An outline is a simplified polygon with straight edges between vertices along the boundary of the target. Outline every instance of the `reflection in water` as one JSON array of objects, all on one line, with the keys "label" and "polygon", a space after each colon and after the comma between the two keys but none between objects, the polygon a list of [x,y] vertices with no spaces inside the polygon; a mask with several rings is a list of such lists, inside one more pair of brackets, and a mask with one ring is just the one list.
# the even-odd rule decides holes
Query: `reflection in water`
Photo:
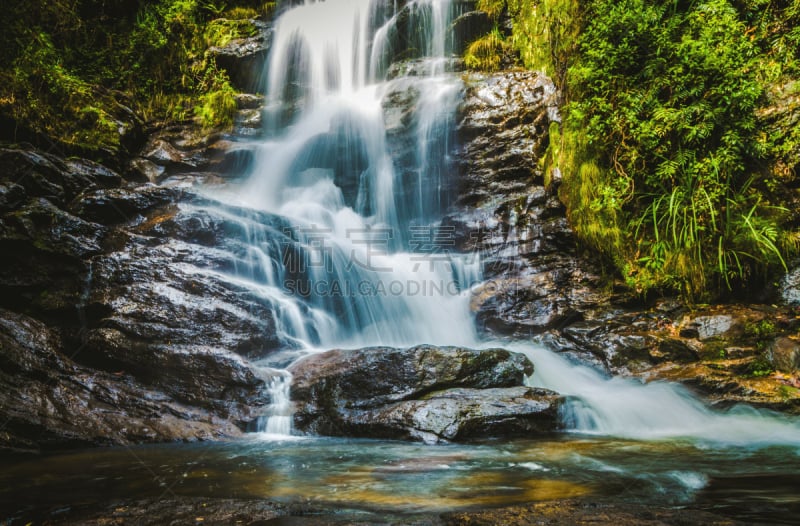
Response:
[{"label": "reflection in water", "polygon": [[312,439],[266,442],[258,439],[232,443],[157,446],[86,451],[25,462],[7,467],[0,475],[0,501],[14,504],[11,510],[43,510],[65,505],[103,505],[120,499],[163,498],[178,496],[259,499],[401,513],[465,509],[580,497],[663,506],[693,504],[741,516],[780,521],[792,516],[800,506],[800,452],[797,448],[771,447],[757,449],[721,447],[689,442],[643,442],[572,437],[549,440],[430,447],[419,444],[364,440]]}]

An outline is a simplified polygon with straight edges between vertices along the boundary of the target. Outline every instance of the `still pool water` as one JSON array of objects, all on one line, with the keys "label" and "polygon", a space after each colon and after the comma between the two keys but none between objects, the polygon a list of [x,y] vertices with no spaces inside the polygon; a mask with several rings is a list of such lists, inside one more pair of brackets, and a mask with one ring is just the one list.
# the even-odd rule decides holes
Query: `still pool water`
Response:
[{"label": "still pool water", "polygon": [[186,497],[257,499],[335,508],[396,513],[437,512],[576,498],[665,506],[690,506],[747,521],[795,524],[800,510],[800,448],[783,446],[752,448],[723,446],[695,441],[631,441],[571,436],[465,445],[428,445],[388,441],[310,438],[276,441],[254,435],[241,441],[99,449],[60,454],[6,465],[0,475],[2,510],[1,518],[23,519],[39,511],[75,506],[104,508],[117,500]]}]

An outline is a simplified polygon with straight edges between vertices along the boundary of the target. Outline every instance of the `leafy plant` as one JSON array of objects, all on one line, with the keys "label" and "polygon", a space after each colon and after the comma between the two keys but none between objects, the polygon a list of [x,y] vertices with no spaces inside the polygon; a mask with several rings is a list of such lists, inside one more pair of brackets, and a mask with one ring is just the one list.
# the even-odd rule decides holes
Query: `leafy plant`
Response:
[{"label": "leafy plant", "polygon": [[508,47],[503,36],[496,26],[490,33],[475,41],[469,45],[464,55],[465,65],[470,69],[486,71],[497,71],[500,67],[502,61],[502,57],[506,52]]},{"label": "leafy plant", "polygon": [[[562,142],[573,128],[582,134],[575,147],[583,151],[581,165],[564,155],[557,162],[565,178],[562,193],[581,234],[590,245],[608,253],[608,242],[589,228],[598,210],[605,210],[607,219],[600,230],[617,227],[623,237],[614,258],[629,284],[641,292],[654,288],[677,290],[691,300],[706,297],[713,291],[733,288],[785,266],[786,237],[780,227],[786,208],[770,204],[760,175],[766,149],[756,125],[756,112],[764,91],[756,74],[758,53],[734,9],[724,0],[682,6],[669,2],[630,0],[622,2],[594,1],[587,9],[577,54],[568,76],[569,103]],[[585,196],[586,161],[595,165],[592,195]],[[589,207],[575,206],[588,196]]]},{"label": "leafy plant", "polygon": [[541,70],[554,77],[561,86],[565,84],[569,61],[573,58],[579,38],[581,13],[579,0],[508,0],[508,10],[511,15],[514,25],[512,40],[514,48],[519,52],[522,63],[530,69]]},{"label": "leafy plant", "polygon": [[748,374],[756,378],[769,376],[775,372],[772,365],[767,358],[763,356],[759,356],[751,362],[748,366]]},{"label": "leafy plant", "polygon": [[766,348],[770,341],[778,332],[774,322],[768,319],[766,319],[756,322],[746,323],[744,330],[744,334],[749,337],[755,339],[755,345],[758,350],[762,351]]},{"label": "leafy plant", "polygon": [[[183,119],[196,116],[207,126],[231,124],[233,89],[227,76],[205,52],[210,45],[226,45],[231,39],[252,35],[257,30],[248,19],[274,8],[274,4],[253,0],[157,0],[146,2],[109,2],[102,0],[33,0],[28,3],[11,3],[0,23],[0,44],[4,51],[0,56],[0,116],[64,146],[79,149],[84,156],[92,152],[118,151],[121,147],[120,125],[129,117],[130,108],[141,118],[148,121]],[[2,135],[3,139],[15,139],[8,126]]]}]

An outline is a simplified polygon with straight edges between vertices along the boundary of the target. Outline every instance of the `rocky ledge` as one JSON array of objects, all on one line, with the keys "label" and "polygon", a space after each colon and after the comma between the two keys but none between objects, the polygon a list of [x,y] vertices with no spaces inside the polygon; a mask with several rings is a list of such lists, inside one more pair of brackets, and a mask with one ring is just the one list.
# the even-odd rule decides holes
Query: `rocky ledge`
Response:
[{"label": "rocky ledge", "polygon": [[247,269],[241,229],[256,228],[255,235],[280,235],[280,220],[271,216],[253,217],[202,197],[179,185],[158,186],[127,181],[117,173],[89,161],[64,159],[30,149],[0,149],[0,297],[0,450],[34,451],[79,446],[177,440],[215,439],[240,435],[269,399],[263,372],[248,362],[275,349],[291,347],[276,331],[271,300],[242,284],[242,277],[227,271],[234,268]]},{"label": "rocky ledge", "polygon": [[692,307],[667,297],[648,302],[634,296],[603,273],[599,260],[581,252],[558,196],[558,173],[545,177],[538,162],[547,151],[550,124],[558,122],[557,92],[549,78],[535,72],[511,72],[465,75],[465,92],[458,116],[457,147],[453,152],[461,182],[453,206],[441,224],[455,232],[457,251],[481,254],[484,282],[473,291],[472,307],[478,328],[487,338],[535,341],[573,361],[611,375],[636,376],[648,381],[663,379],[681,382],[710,403],[723,407],[742,402],[765,408],[800,413],[800,317],[800,267],[795,267],[778,287],[767,287],[750,303]]},{"label": "rocky ledge", "polygon": [[500,349],[480,350],[422,345],[407,349],[380,347],[351,350],[334,350],[307,357],[291,366],[293,381],[291,393],[296,407],[294,423],[297,430],[324,435],[420,440],[430,443],[483,439],[498,436],[532,435],[554,431],[558,426],[557,411],[562,398],[555,392],[524,387],[523,376],[533,374],[533,365],[524,355]]}]

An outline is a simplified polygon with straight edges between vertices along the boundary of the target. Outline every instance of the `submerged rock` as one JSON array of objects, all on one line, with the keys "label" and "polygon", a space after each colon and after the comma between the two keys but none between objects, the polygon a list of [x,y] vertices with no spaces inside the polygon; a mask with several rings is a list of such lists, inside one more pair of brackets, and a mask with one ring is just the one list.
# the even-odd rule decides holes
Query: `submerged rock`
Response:
[{"label": "submerged rock", "polygon": [[422,345],[408,349],[378,347],[355,350],[334,350],[310,356],[291,366],[293,381],[291,396],[296,405],[295,426],[300,431],[329,435],[375,437],[421,440],[428,442],[453,441],[548,432],[558,428],[557,410],[560,400],[559,394],[522,386],[524,376],[532,374],[534,365],[523,355],[500,349],[480,350]]}]

